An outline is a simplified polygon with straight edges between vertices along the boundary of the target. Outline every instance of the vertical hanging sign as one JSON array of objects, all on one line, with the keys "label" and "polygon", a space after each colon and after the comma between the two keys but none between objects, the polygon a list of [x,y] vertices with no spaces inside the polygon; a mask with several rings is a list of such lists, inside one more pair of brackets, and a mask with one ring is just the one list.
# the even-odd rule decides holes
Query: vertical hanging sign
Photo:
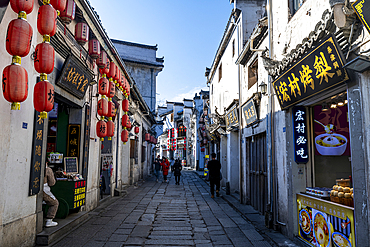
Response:
[{"label": "vertical hanging sign", "polygon": [[84,151],[83,164],[82,175],[85,179],[87,176],[87,171],[89,155],[89,151],[90,135],[90,106],[88,105],[86,105],[85,112],[85,125],[84,144]]},{"label": "vertical hanging sign", "polygon": [[79,157],[80,133],[80,125],[78,124],[72,124],[68,125],[68,135],[67,152],[67,156],[70,157]]},{"label": "vertical hanging sign", "polygon": [[294,107],[293,110],[293,128],[294,148],[294,152],[295,162],[298,163],[307,163],[309,158],[308,153],[307,129],[307,115],[305,107],[300,106],[298,107]]},{"label": "vertical hanging sign", "polygon": [[29,196],[31,196],[37,194],[40,192],[41,179],[41,171],[42,153],[43,137],[44,121],[45,120],[40,117],[40,113],[36,111],[35,112],[34,129],[32,151],[31,161],[30,182],[29,187],[30,185]]}]

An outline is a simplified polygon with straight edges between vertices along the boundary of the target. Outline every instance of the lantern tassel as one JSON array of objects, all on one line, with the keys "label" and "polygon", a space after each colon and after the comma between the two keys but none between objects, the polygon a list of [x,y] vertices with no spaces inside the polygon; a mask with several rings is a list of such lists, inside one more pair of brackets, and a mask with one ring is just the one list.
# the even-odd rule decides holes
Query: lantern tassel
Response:
[{"label": "lantern tassel", "polygon": [[46,119],[47,117],[47,112],[44,111],[40,113],[40,118],[42,119]]},{"label": "lantern tassel", "polygon": [[112,140],[112,138],[110,137],[108,137],[108,140]]},{"label": "lantern tassel", "polygon": [[11,110],[20,110],[20,103],[18,102],[13,102],[11,105]]},{"label": "lantern tassel", "polygon": [[104,141],[104,138],[100,138],[100,141]]}]

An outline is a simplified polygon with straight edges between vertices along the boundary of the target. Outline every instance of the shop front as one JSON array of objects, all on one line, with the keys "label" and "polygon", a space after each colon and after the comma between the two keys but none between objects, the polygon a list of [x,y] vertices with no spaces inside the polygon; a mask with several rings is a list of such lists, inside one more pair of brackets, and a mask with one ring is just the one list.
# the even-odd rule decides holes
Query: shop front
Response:
[{"label": "shop front", "polygon": [[353,187],[355,183],[353,173],[356,168],[352,158],[351,131],[347,83],[351,82],[348,73],[344,68],[345,61],[340,48],[334,36],[330,35],[323,38],[319,44],[278,77],[273,83],[281,108],[287,111],[286,125],[287,139],[292,138],[291,144],[287,140],[288,160],[293,160],[292,179],[295,202],[296,213],[292,216],[296,231],[295,235],[302,241],[310,246],[356,246],[356,219],[355,212]]},{"label": "shop front", "polygon": [[[51,189],[59,202],[58,212],[56,218],[65,218],[71,213],[78,212],[86,203],[86,183],[89,152],[90,130],[90,108],[88,104],[84,104],[84,97],[92,78],[92,74],[86,71],[77,59],[71,55],[65,60],[61,73],[55,81],[54,106],[53,110],[48,115],[46,153],[49,167],[53,169],[57,182]],[[70,73],[74,74],[73,78]],[[80,84],[75,82],[81,81]]]}]

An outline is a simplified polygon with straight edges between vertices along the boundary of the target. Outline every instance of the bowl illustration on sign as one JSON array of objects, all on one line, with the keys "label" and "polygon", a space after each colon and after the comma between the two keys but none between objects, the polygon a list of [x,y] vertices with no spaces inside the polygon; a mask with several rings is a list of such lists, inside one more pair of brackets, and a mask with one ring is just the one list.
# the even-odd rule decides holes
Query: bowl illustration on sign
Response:
[{"label": "bowl illustration on sign", "polygon": [[309,234],[311,231],[311,218],[309,213],[304,209],[303,208],[300,212],[300,225],[302,229],[302,230],[305,234]]},{"label": "bowl illustration on sign", "polygon": [[343,234],[339,232],[334,232],[332,235],[332,239],[335,246],[336,247],[350,247],[352,246],[348,238]]},{"label": "bowl illustration on sign", "polygon": [[347,142],[348,142],[346,137],[342,135],[334,133],[333,134],[329,134],[325,133],[326,134],[321,134],[316,137],[315,140],[315,145],[318,152],[322,155],[329,155],[338,156],[342,155],[345,151],[347,147]]},{"label": "bowl illustration on sign", "polygon": [[314,217],[313,226],[315,227],[313,227],[315,238],[320,247],[325,247],[330,246],[330,231],[326,220],[323,214],[319,212],[317,212]]}]

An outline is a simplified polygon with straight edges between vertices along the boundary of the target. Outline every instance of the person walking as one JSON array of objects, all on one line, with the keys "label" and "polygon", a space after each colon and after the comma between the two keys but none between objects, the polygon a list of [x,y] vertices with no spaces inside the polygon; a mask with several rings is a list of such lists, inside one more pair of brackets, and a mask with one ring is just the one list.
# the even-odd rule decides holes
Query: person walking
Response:
[{"label": "person walking", "polygon": [[211,198],[214,198],[214,187],[216,184],[216,196],[219,197],[220,183],[220,175],[221,163],[217,160],[216,159],[216,155],[217,154],[213,153],[211,155],[212,160],[209,161],[207,167],[208,168],[210,185]]},{"label": "person walking", "polygon": [[156,177],[156,182],[160,181],[159,180],[159,178],[161,166],[159,158],[156,158],[154,162],[154,174]]},{"label": "person walking", "polygon": [[168,172],[170,168],[170,164],[168,160],[164,157],[162,160],[161,167],[162,165],[162,169],[164,180],[164,182],[168,182],[167,181]]},{"label": "person walking", "polygon": [[180,179],[181,174],[182,166],[179,159],[176,159],[176,160],[173,166],[174,173],[176,185],[179,185]]}]

